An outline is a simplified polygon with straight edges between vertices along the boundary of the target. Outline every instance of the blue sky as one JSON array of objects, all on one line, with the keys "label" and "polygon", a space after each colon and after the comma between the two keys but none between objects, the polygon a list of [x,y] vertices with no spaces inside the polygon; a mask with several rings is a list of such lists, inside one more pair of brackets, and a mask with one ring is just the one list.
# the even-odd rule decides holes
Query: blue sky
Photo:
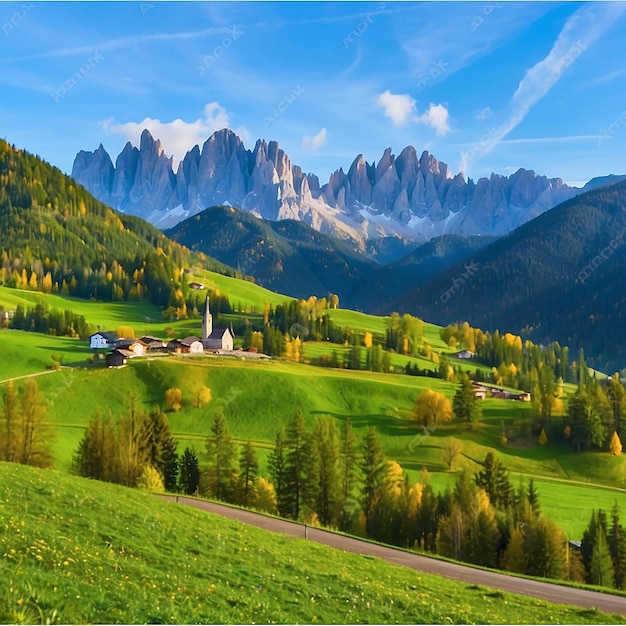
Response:
[{"label": "blue sky", "polygon": [[237,132],[250,149],[258,137],[277,141],[294,162],[326,183],[332,170],[348,167],[359,152],[369,161],[378,161],[387,146],[397,155],[408,144],[427,151],[473,179],[495,172],[507,175],[522,167],[578,185],[595,176],[626,172],[626,3],[490,2],[136,2],[0,3],[0,116],[3,138],[40,156],[69,173],[76,153],[103,144],[114,159],[128,139],[135,145],[144,126],[163,141],[166,154],[174,156],[174,166],[195,143],[202,144],[214,130],[228,126]]}]

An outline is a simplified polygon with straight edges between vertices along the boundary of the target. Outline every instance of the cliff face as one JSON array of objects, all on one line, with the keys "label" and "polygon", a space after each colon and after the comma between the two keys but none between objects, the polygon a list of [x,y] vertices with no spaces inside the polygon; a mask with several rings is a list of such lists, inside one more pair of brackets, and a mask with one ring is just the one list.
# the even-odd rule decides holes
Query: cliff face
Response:
[{"label": "cliff face", "polygon": [[346,174],[342,169],[335,171],[323,186],[314,174],[305,174],[274,141],[257,140],[253,151],[247,150],[238,136],[227,128],[213,133],[201,148],[193,146],[174,173],[172,159],[166,156],[162,145],[146,130],[142,132],[139,149],[127,143],[114,164],[102,145],[94,152],[81,151],[75,158],[72,176],[98,198],[117,209],[143,217],[163,229],[214,204],[231,204],[270,220],[293,219],[304,221],[320,231],[358,240],[393,235],[423,241],[446,233],[502,235],[577,193],[577,189],[567,187],[560,179],[549,179],[521,169],[510,177],[495,175],[474,182],[451,172],[448,166],[425,151],[419,158],[414,147],[408,145],[397,157],[387,148],[378,163],[368,164],[362,154],[357,156]]}]

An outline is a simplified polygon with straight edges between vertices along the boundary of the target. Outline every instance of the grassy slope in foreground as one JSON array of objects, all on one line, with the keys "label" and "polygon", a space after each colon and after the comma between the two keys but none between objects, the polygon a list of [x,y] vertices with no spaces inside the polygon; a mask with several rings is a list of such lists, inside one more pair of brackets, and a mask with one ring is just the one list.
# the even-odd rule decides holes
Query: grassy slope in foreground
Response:
[{"label": "grassy slope in foreground", "polygon": [[4,585],[0,593],[0,622],[9,623],[307,623],[621,623],[621,618],[588,610],[549,604],[541,601],[439,578],[281,535],[175,505],[166,506],[154,496],[116,486],[0,462],[0,523],[5,532],[0,536],[0,550]]}]

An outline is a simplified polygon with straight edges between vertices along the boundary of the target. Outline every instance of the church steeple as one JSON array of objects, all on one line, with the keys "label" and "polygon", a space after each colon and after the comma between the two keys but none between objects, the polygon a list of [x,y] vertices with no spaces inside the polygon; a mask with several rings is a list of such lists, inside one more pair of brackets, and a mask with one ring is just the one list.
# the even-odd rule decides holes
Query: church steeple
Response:
[{"label": "church steeple", "polygon": [[212,334],[213,328],[212,316],[210,312],[209,305],[209,295],[207,294],[203,316],[202,321],[202,341],[204,346],[206,347],[208,338]]}]

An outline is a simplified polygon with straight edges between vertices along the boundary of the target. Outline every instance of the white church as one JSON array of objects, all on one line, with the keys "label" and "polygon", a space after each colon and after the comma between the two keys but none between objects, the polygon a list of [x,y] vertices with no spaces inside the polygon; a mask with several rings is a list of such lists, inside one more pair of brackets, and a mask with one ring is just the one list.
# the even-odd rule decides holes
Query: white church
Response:
[{"label": "white church", "polygon": [[202,319],[202,343],[205,350],[216,351],[232,351],[234,346],[232,332],[227,328],[223,329],[213,328],[213,321],[209,306],[209,297],[207,293],[204,312]]}]

